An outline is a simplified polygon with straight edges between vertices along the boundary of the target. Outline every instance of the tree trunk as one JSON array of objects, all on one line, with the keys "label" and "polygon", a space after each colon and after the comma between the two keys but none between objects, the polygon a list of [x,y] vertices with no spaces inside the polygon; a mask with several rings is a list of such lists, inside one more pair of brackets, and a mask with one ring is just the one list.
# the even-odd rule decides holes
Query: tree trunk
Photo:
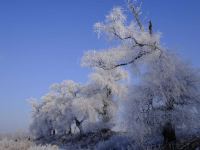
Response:
[{"label": "tree trunk", "polygon": [[78,127],[80,134],[81,136],[83,132],[82,129],[82,124],[83,120],[81,121],[80,121],[76,118],[75,117],[75,122],[77,127]]},{"label": "tree trunk", "polygon": [[171,122],[166,122],[168,123],[164,123],[166,124],[164,125],[162,130],[162,134],[164,138],[164,145],[169,145],[167,144],[174,143],[175,145],[176,140],[176,136],[175,129],[172,125]]}]

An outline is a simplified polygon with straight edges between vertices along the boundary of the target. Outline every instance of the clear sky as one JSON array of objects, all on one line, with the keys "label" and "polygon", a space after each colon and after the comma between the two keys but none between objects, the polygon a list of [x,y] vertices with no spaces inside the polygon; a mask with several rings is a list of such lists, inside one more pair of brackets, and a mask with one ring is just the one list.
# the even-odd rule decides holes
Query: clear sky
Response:
[{"label": "clear sky", "polygon": [[[98,21],[103,21],[105,15],[115,6],[120,5],[125,6],[125,0],[0,0],[0,132],[9,132],[21,129],[27,129],[30,121],[30,116],[31,108],[26,99],[33,97],[38,98],[44,94],[52,83],[59,82],[66,79],[70,79],[84,83],[87,79],[88,69],[80,68],[80,60],[84,51],[91,49],[95,49],[106,48],[110,44],[104,40],[98,40],[93,30],[93,24]],[[200,67],[200,51],[199,47],[200,43],[200,0],[144,0],[143,15],[152,20],[154,29],[163,33],[162,42],[169,48],[179,53],[197,67]]]}]

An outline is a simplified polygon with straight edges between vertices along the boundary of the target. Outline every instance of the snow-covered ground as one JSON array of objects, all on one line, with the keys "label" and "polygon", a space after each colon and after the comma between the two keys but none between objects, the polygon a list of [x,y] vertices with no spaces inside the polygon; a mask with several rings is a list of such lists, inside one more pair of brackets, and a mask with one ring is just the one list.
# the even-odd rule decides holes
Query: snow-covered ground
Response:
[{"label": "snow-covered ground", "polygon": [[[159,142],[156,144],[154,140],[153,144],[139,145],[135,141],[131,136],[128,136],[128,133],[122,132],[116,132],[109,130],[107,131],[101,131],[92,133],[88,133],[84,135],[74,135],[67,137],[62,137],[64,138],[59,137],[49,138],[52,140],[46,139],[34,140],[29,136],[21,134],[19,135],[14,134],[12,135],[0,135],[0,150],[137,150],[146,149],[148,148],[149,150],[154,149],[154,150],[165,147],[166,146]],[[177,140],[176,147],[177,149],[186,148],[191,148],[191,146],[196,149],[200,148],[200,136],[195,136],[197,137],[190,138],[183,140]],[[147,142],[149,142],[156,139],[152,138]]]},{"label": "snow-covered ground", "polygon": [[43,145],[36,145],[29,136],[28,136],[24,134],[8,134],[4,135],[0,135],[0,150],[59,150],[58,146],[54,145],[47,144]]}]

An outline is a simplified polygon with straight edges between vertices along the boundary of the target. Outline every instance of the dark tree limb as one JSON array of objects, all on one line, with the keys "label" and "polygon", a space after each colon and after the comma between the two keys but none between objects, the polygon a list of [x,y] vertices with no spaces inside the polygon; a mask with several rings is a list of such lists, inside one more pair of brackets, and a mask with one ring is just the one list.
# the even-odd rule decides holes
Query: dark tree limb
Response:
[{"label": "dark tree limb", "polygon": [[151,51],[144,51],[140,53],[134,58],[130,61],[124,63],[120,63],[110,67],[106,67],[105,65],[103,66],[97,66],[105,70],[111,70],[122,66],[126,66],[134,63],[139,59],[147,55],[152,53],[157,50],[162,50],[160,48],[156,46],[148,45],[149,46],[155,48]]},{"label": "dark tree limb", "polygon": [[152,23],[150,19],[149,24],[149,33],[151,36],[153,32],[152,29]]}]

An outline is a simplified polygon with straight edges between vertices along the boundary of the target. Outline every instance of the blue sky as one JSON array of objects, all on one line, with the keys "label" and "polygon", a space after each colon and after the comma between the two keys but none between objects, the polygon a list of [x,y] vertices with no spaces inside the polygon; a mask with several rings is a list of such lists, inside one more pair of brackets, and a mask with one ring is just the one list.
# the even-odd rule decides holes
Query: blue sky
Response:
[{"label": "blue sky", "polygon": [[[38,98],[48,91],[49,85],[56,82],[61,82],[62,80],[69,79],[84,83],[87,79],[88,69],[80,67],[80,59],[85,50],[105,48],[111,45],[107,41],[102,39],[98,40],[96,35],[93,31],[93,24],[98,21],[103,21],[104,17],[111,9],[114,6],[120,5],[125,6],[124,0],[78,0],[80,1],[69,0],[0,0],[0,132],[10,132],[22,129],[27,129],[30,121],[30,116],[31,108],[26,99],[33,97]],[[165,0],[144,0],[143,15],[152,20],[154,29],[163,33],[162,43],[169,48],[177,52],[192,63],[195,67],[200,67],[200,62],[199,58],[200,52],[199,48],[200,40],[200,0]]]}]

